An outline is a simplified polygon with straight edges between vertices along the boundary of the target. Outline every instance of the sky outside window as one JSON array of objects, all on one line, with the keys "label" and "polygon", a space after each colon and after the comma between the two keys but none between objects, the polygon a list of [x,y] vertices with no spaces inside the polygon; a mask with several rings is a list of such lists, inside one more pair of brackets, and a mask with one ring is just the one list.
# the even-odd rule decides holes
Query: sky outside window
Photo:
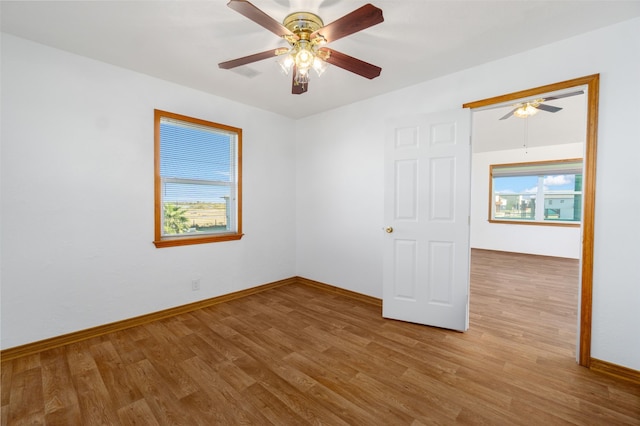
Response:
[{"label": "sky outside window", "polygon": [[[502,177],[494,178],[493,183],[495,194],[520,194],[527,193],[536,194],[538,185],[538,176],[511,176],[509,177]],[[561,191],[566,190],[573,191],[575,187],[575,175],[571,174],[569,175],[561,175],[545,176],[544,181],[544,187],[545,191]]]}]

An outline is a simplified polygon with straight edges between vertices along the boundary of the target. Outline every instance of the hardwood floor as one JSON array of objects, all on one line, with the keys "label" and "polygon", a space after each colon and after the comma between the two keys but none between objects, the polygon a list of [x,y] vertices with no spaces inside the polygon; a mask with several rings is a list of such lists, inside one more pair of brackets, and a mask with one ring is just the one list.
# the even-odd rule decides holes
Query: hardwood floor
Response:
[{"label": "hardwood floor", "polygon": [[383,319],[380,306],[301,284],[287,285],[199,310],[2,363],[2,424],[93,425],[233,425],[237,424],[274,425],[328,424],[333,425],[422,425],[433,424],[550,425],[640,425],[640,387],[575,365],[578,263],[572,260],[473,250],[470,330],[466,334]]}]

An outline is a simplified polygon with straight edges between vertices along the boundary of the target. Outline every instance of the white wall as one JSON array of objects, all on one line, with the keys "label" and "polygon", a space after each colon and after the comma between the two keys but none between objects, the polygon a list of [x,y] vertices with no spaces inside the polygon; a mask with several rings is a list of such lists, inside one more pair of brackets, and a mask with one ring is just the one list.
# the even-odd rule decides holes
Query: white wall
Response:
[{"label": "white wall", "polygon": [[640,222],[621,218],[621,204],[630,212],[640,211],[640,197],[636,197],[638,182],[633,173],[640,157],[640,128],[637,123],[640,112],[640,18],[490,63],[299,121],[299,130],[304,129],[304,137],[299,138],[297,150],[297,275],[378,297],[382,296],[383,171],[384,121],[391,117],[459,108],[464,103],[596,73],[601,75],[595,232],[592,357],[640,370],[640,333],[636,330],[640,320],[640,270],[639,253]]},{"label": "white wall", "polygon": [[[277,115],[3,34],[2,41],[2,143],[1,148],[2,348],[11,347],[295,276],[295,206],[292,196],[295,190],[295,144],[282,129],[292,128],[296,122]],[[153,121],[153,109],[157,108],[243,128],[244,237],[241,241],[159,249],[154,248]],[[192,293],[189,282],[195,277],[201,278],[201,291]]]},{"label": "white wall", "polygon": [[501,164],[579,158],[584,156],[584,144],[579,143],[532,148],[523,148],[508,150],[474,153],[472,157],[471,202],[471,232],[470,239],[471,247],[475,248],[561,257],[578,259],[580,255],[581,241],[581,228],[554,226],[539,226],[492,223],[488,222],[489,182],[489,172],[491,164]]},{"label": "white wall", "polygon": [[[621,24],[414,86],[380,97],[295,122],[279,116],[5,35],[2,40],[2,140],[1,153],[2,347],[5,348],[194,301],[292,276],[299,275],[378,297],[382,297],[383,175],[384,122],[389,117],[459,108],[463,103],[595,73],[601,73],[595,249],[592,357],[640,370],[639,303],[640,299],[639,222],[621,219],[619,205],[625,205],[629,211],[640,211],[640,197],[633,197],[639,181],[631,176],[640,155],[639,103],[640,95],[640,18]],[[244,224],[245,238],[237,242],[166,249],[153,248],[152,110],[158,108],[226,123],[244,129]],[[200,294],[191,293],[189,282],[195,274],[203,279]],[[296,125],[300,136],[295,144],[283,130]]]}]

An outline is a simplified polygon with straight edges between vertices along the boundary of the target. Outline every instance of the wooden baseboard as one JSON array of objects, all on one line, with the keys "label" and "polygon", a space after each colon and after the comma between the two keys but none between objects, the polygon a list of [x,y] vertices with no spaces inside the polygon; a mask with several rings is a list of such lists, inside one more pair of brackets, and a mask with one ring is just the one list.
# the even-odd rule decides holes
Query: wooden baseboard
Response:
[{"label": "wooden baseboard", "polygon": [[630,381],[637,384],[640,384],[640,371],[632,369],[615,364],[593,358],[591,358],[590,363],[590,369],[596,372],[612,376]]},{"label": "wooden baseboard", "polygon": [[109,333],[122,330],[189,312],[217,304],[247,296],[285,285],[298,283],[315,287],[327,291],[335,293],[381,307],[382,300],[319,282],[296,276],[286,279],[236,292],[196,302],[140,316],[66,334],[7,349],[0,351],[0,360],[5,361],[38,353],[47,350],[81,341]]},{"label": "wooden baseboard", "polygon": [[38,353],[47,350],[95,337],[109,333],[122,330],[166,318],[247,296],[278,287],[298,282],[297,277],[292,277],[287,279],[220,296],[148,314],[66,334],[10,348],[0,351],[0,361],[6,361],[21,357]]},{"label": "wooden baseboard", "polygon": [[[305,278],[296,276],[286,279],[236,292],[192,303],[148,314],[71,333],[7,349],[0,351],[0,358],[2,362],[29,355],[113,332],[118,331],[178,315],[228,301],[244,297],[278,287],[291,284],[301,284],[306,285],[354,299],[373,305],[382,307],[382,300],[374,297],[362,294]],[[597,359],[591,358],[589,368],[596,372],[612,376],[640,384],[640,371],[635,370]]]},{"label": "wooden baseboard", "polygon": [[320,282],[301,277],[296,277],[298,283],[310,286],[324,290],[330,292],[338,294],[370,304],[381,307],[382,305],[382,300],[377,298],[359,293],[344,289]]}]

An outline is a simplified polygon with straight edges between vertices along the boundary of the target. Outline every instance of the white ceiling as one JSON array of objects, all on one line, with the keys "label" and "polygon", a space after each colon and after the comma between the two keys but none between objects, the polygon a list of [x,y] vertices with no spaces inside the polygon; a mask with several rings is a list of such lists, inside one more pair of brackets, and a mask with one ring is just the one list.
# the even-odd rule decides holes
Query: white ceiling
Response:
[{"label": "white ceiling", "polygon": [[[640,1],[559,1],[515,0],[487,1],[370,0],[383,11],[385,22],[329,44],[331,48],[382,67],[382,75],[372,81],[333,66],[320,78],[313,79],[306,95],[291,95],[291,78],[281,74],[275,60],[268,59],[232,70],[222,70],[216,66],[220,62],[286,45],[272,33],[228,8],[225,0],[183,1],[1,1],[1,31],[41,43],[294,118],[300,118],[421,82],[598,28],[640,16]],[[367,1],[341,0],[251,0],[254,5],[279,21],[291,12],[304,10],[320,14],[326,25],[363,5]]]},{"label": "white ceiling", "polygon": [[571,93],[581,89],[585,93],[569,97],[553,100],[543,101],[548,105],[562,108],[562,110],[552,113],[544,111],[539,111],[533,116],[523,119],[512,116],[504,120],[499,120],[513,110],[514,102],[485,109],[474,110],[472,122],[473,128],[473,141],[472,145],[474,153],[531,148],[562,144],[585,143],[586,139],[587,107],[586,87],[574,88],[538,96],[526,100],[533,100],[563,93]]}]

